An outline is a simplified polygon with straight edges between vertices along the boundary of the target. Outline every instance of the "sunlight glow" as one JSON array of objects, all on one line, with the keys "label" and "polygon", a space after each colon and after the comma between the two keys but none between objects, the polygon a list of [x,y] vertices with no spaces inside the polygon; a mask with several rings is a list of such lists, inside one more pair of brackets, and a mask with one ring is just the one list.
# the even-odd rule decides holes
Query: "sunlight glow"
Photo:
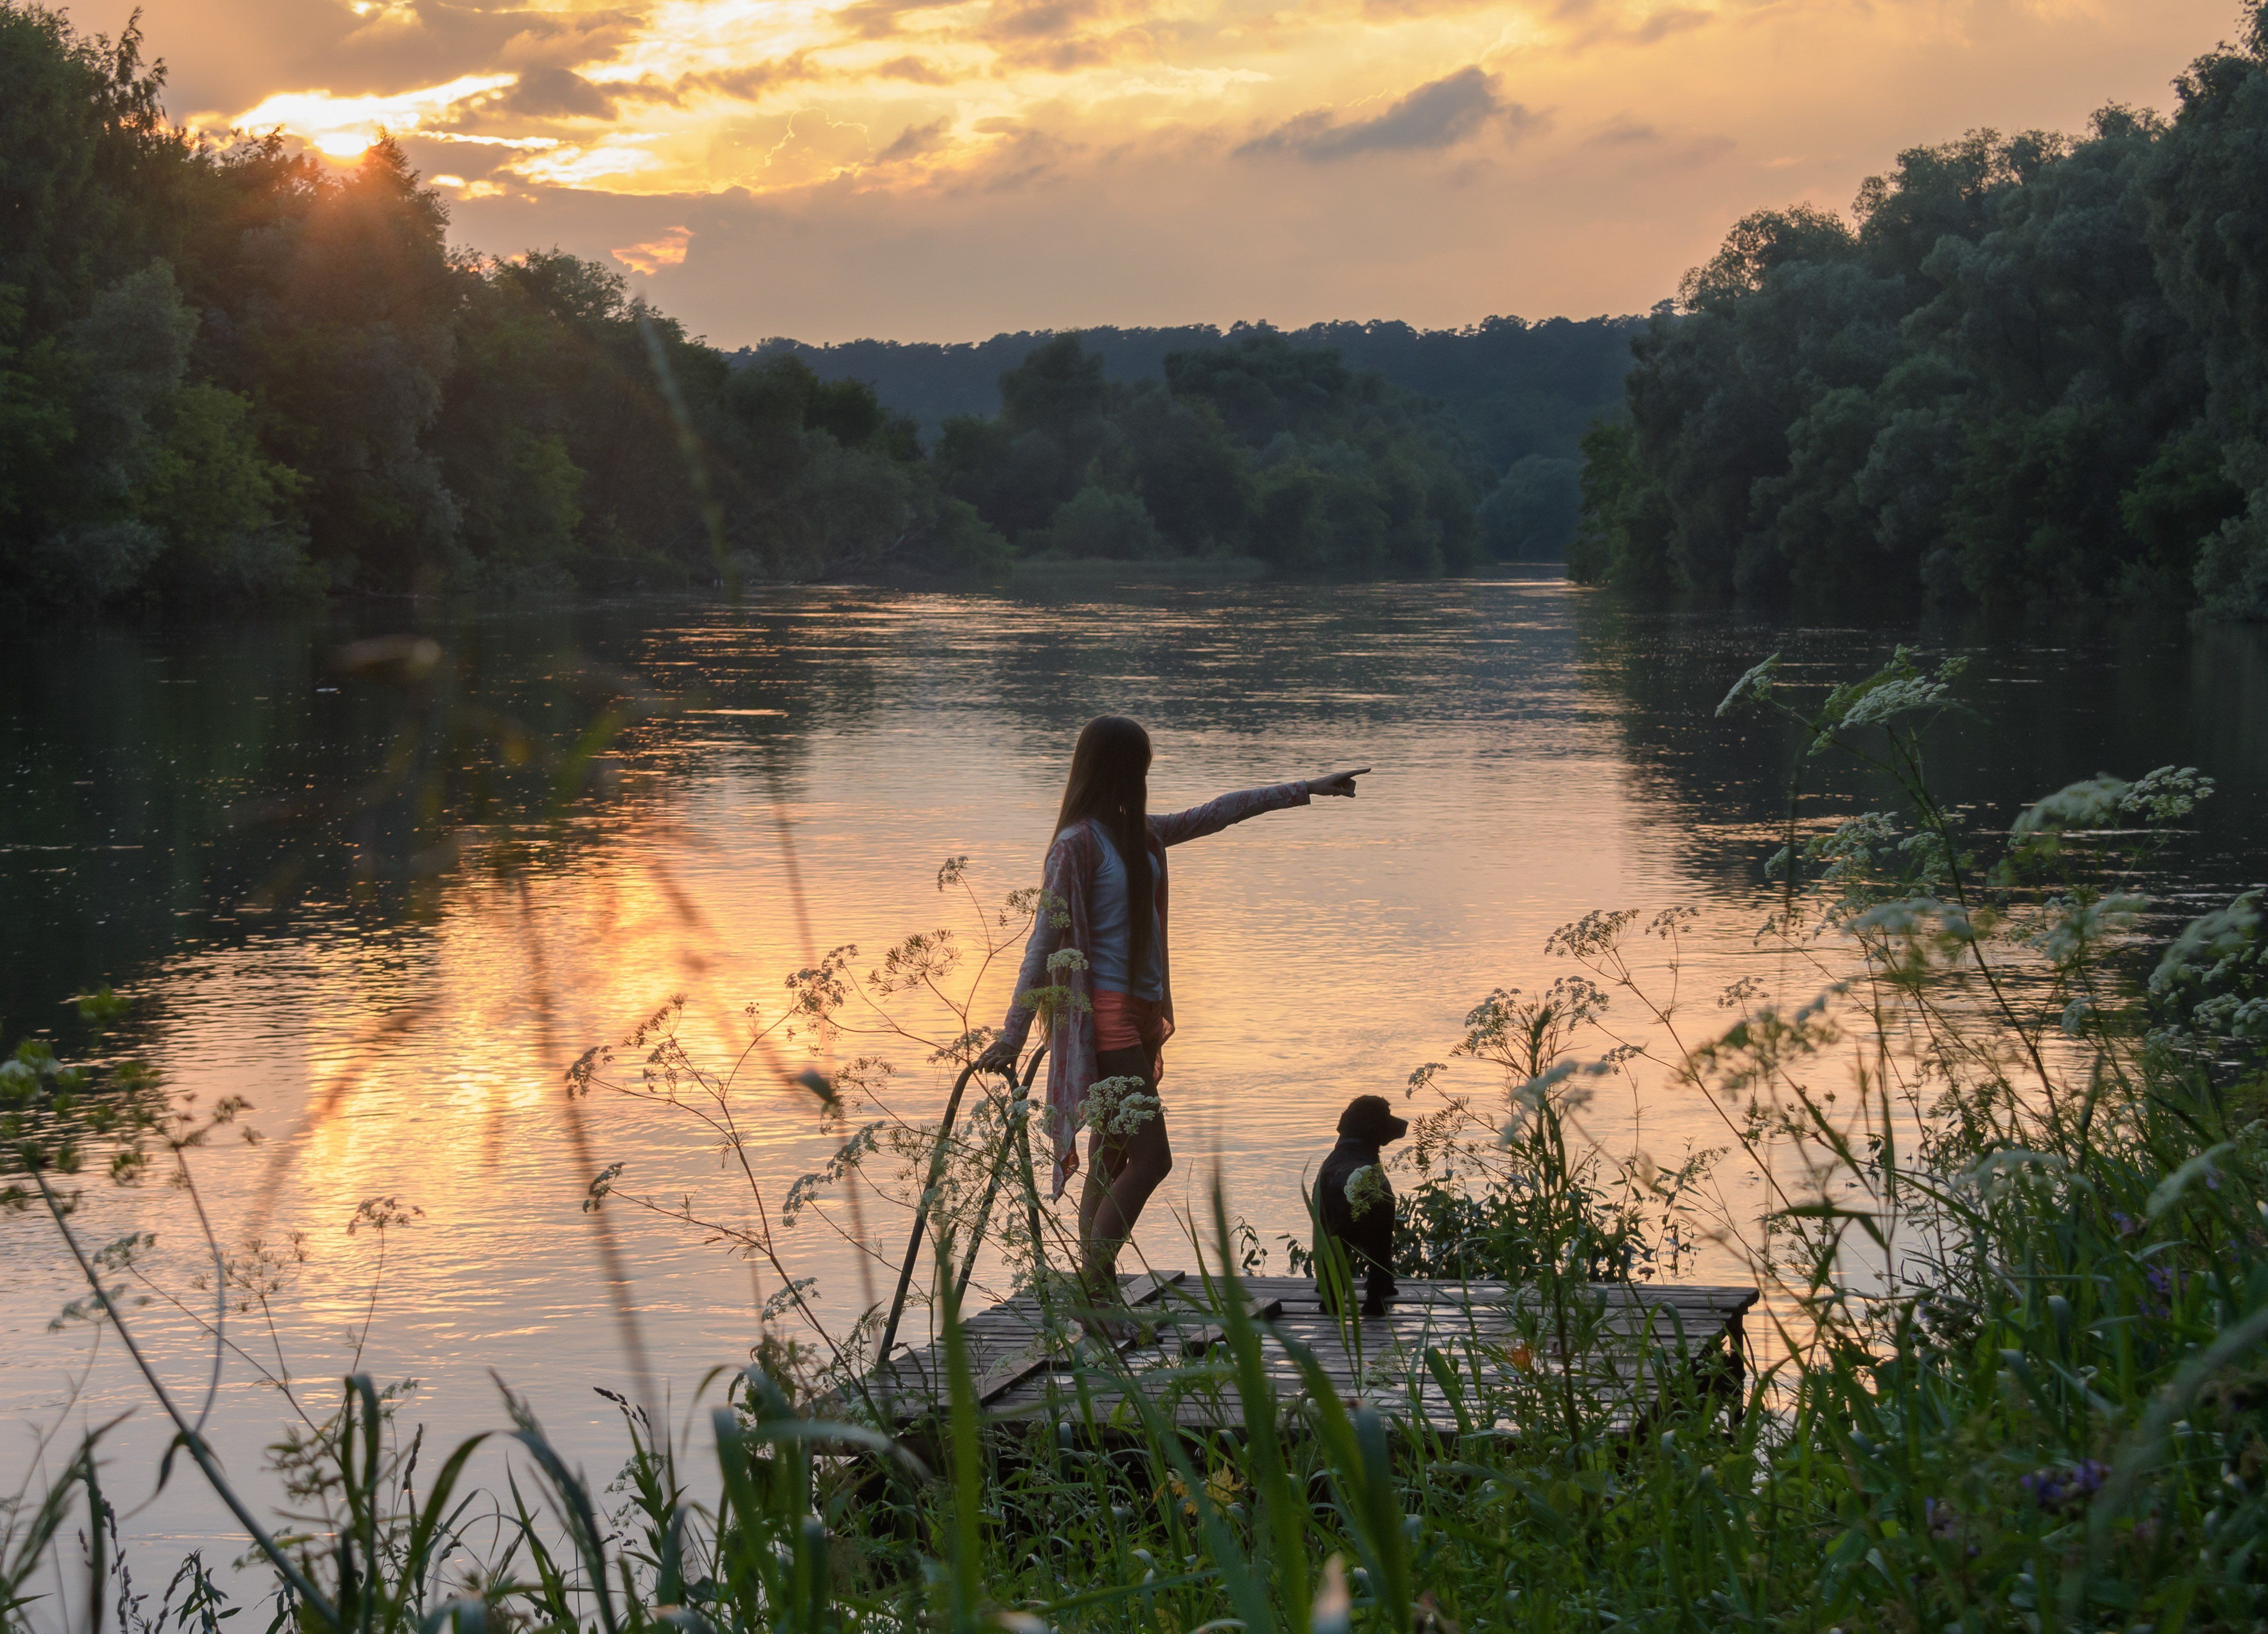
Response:
[{"label": "sunlight glow", "polygon": [[443,122],[468,102],[501,91],[517,82],[511,74],[471,74],[429,87],[385,95],[336,96],[324,89],[275,93],[229,121],[237,129],[261,132],[278,128],[305,139],[333,158],[352,158],[366,149],[381,129],[400,136]]}]

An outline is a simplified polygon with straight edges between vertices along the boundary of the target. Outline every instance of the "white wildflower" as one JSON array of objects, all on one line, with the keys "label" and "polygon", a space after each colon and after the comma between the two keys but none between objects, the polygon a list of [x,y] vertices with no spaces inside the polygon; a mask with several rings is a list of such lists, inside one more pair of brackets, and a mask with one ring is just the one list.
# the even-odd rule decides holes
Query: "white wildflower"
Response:
[{"label": "white wildflower", "polygon": [[1737,681],[1721,701],[1715,712],[1719,718],[1734,713],[1738,706],[1749,703],[1763,703],[1769,699],[1776,673],[1780,663],[1780,655],[1776,653],[1749,669]]},{"label": "white wildflower", "polygon": [[2060,965],[2075,959],[2111,934],[2129,930],[2148,904],[2146,898],[2132,893],[2113,893],[2091,902],[2077,902],[2067,897],[2052,898],[2042,905],[2047,917],[2022,938],[2053,962]]},{"label": "white wildflower", "polygon": [[1350,1174],[1344,1187],[1344,1193],[1351,1214],[1359,1218],[1368,1213],[1372,1208],[1388,1200],[1391,1194],[1382,1167],[1378,1165],[1367,1165]]},{"label": "white wildflower", "polygon": [[2194,980],[2212,983],[2234,974],[2239,963],[2259,945],[2263,926],[2262,892],[2257,889],[2242,894],[2225,907],[2191,921],[2168,949],[2149,981],[2152,990],[2161,994],[2181,981]]},{"label": "white wildflower", "polygon": [[2043,832],[2096,829],[2115,824],[2123,803],[2133,791],[2133,785],[2106,774],[2073,784],[2036,802],[2017,818],[2011,832],[2019,837]]},{"label": "white wildflower", "polygon": [[1850,919],[1844,929],[1863,938],[1870,935],[1887,938],[1917,938],[1933,932],[1951,942],[1974,941],[1977,933],[1966,911],[1955,904],[1929,895],[1917,895],[1880,904]]},{"label": "white wildflower", "polygon": [[1115,1076],[1096,1080],[1090,1087],[1084,1113],[1085,1125],[1107,1136],[1129,1136],[1161,1112],[1161,1098],[1146,1093],[1146,1080],[1138,1076]]},{"label": "white wildflower", "polygon": [[1548,1100],[1552,1089],[1578,1071],[1578,1064],[1571,1059],[1559,1062],[1540,1074],[1528,1079],[1510,1093],[1511,1100],[1516,1106],[1524,1106],[1532,1111],[1541,1110]]},{"label": "white wildflower", "polygon": [[2195,767],[2176,768],[2170,765],[2159,768],[2135,782],[2121,803],[2123,810],[2154,822],[2169,821],[2191,814],[2198,802],[2213,795],[2217,785],[2212,777],[2200,775]]},{"label": "white wildflower", "polygon": [[2191,1024],[2201,1033],[2236,1039],[2257,1040],[2268,1037],[2268,998],[2241,999],[2236,994],[2220,994],[2197,1005],[2191,1014]]},{"label": "white wildflower", "polygon": [[2052,1154],[2019,1148],[2006,1148],[1992,1153],[1955,1178],[1955,1188],[1981,1197],[1999,1196],[2014,1184],[2018,1178],[2035,1169],[2043,1173],[2059,1171],[2065,1167],[2062,1159]]}]

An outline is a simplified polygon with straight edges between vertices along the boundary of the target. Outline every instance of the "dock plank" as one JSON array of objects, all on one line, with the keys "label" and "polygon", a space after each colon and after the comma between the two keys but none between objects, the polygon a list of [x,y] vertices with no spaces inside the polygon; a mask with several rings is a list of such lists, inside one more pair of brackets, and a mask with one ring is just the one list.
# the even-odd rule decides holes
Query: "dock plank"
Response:
[{"label": "dock plank", "polygon": [[[1046,1366],[1064,1349],[1075,1354],[1081,1343],[1092,1344],[1096,1340],[1075,1321],[1069,1325],[1069,1333],[1059,1341],[1042,1333],[990,1361],[976,1377],[974,1397],[981,1404],[990,1404]],[[1121,1291],[1129,1306],[1138,1308],[1155,1300],[1182,1279],[1184,1272],[1141,1273]],[[1031,1328],[1019,1328],[1019,1333],[1030,1333]],[[1128,1342],[1120,1342],[1117,1348],[1123,1349]]]},{"label": "dock plank", "polygon": [[[1304,1348],[1343,1398],[1367,1400],[1395,1417],[1454,1436],[1481,1402],[1528,1401],[1543,1412],[1570,1377],[1589,1395],[1626,1406],[1628,1423],[1641,1422],[1674,1374],[1694,1379],[1712,1355],[1738,1380],[1746,1365],[1742,1319],[1760,1297],[1754,1287],[1703,1284],[1591,1284],[1566,1304],[1565,1326],[1577,1343],[1572,1363],[1560,1353],[1559,1315],[1531,1288],[1498,1284],[1404,1279],[1387,1316],[1363,1319],[1326,1311],[1307,1278],[1256,1277],[1236,1283],[1262,1335],[1263,1368],[1281,1395],[1297,1397],[1307,1385],[1285,1340]],[[1226,1326],[1218,1303],[1227,1284],[1174,1271],[1121,1278],[1127,1301],[1143,1311],[1142,1332],[1109,1347],[1099,1344],[1073,1321],[1053,1329],[1038,1299],[1023,1294],[969,1315],[963,1329],[979,1401],[996,1422],[1061,1417],[1084,1407],[1101,1422],[1130,1417],[1130,1392],[1187,1429],[1220,1428],[1241,1421],[1241,1404],[1221,1346]],[[905,1346],[868,1380],[868,1393],[901,1423],[938,1410],[946,1396],[942,1346]],[[1451,1400],[1433,1374],[1427,1353],[1435,1352],[1459,1383],[1460,1400]]]}]

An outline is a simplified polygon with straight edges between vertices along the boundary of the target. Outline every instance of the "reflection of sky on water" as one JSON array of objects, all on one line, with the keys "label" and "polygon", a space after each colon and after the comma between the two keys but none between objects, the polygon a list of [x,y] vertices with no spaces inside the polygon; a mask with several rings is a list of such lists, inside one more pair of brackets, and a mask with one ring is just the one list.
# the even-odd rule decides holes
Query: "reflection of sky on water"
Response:
[{"label": "reflection of sky on water", "polygon": [[[870,958],[909,931],[969,921],[932,883],[940,859],[963,854],[987,902],[1035,878],[1072,732],[1089,714],[1118,709],[1152,725],[1157,808],[1345,764],[1374,766],[1360,798],[1270,816],[1174,854],[1173,937],[1181,1030],[1169,1049],[1166,1094],[1181,1162],[1140,1238],[1159,1262],[1187,1263],[1173,1215],[1199,1200],[1215,1165],[1265,1245],[1306,1224],[1299,1191],[1350,1095],[1395,1093],[1413,1065],[1446,1057],[1467,1007],[1498,984],[1538,990],[1567,968],[1541,952],[1548,931],[1592,907],[1699,906],[1681,979],[1689,1041],[1720,1025],[1712,996],[1746,974],[1800,1002],[1817,972],[1752,940],[1770,902],[1757,868],[1783,806],[1788,746],[1777,732],[1712,718],[1729,679],[1777,645],[1799,680],[1856,673],[1889,646],[1883,636],[1636,617],[1550,580],[1506,584],[1170,589],[1030,600],[817,589],[725,608],[534,615],[436,632],[481,645],[487,684],[516,709],[568,722],[546,685],[586,654],[700,707],[636,727],[617,791],[540,840],[525,887],[468,865],[426,902],[353,905],[334,890],[271,924],[234,910],[261,861],[217,827],[222,801],[173,783],[211,762],[177,736],[220,706],[147,703],[155,685],[200,681],[241,709],[256,673],[271,742],[237,768],[230,800],[346,772],[373,717],[353,701],[309,705],[308,631],[123,645],[91,683],[114,707],[99,724],[41,694],[16,696],[18,779],[77,788],[67,745],[101,738],[110,762],[129,761],[148,829],[125,860],[24,851],[76,890],[6,880],[19,915],[53,918],[63,953],[48,968],[19,953],[5,975],[20,1005],[107,975],[136,994],[154,1058],[199,1095],[247,1094],[270,1144],[201,1153],[197,1170],[232,1239],[257,1223],[270,1242],[305,1230],[313,1259],[277,1307],[294,1370],[318,1381],[345,1366],[367,1302],[373,1243],[341,1229],[360,1201],[390,1195],[425,1214],[394,1233],[364,1365],[424,1382],[415,1412],[444,1440],[496,1421],[493,1367],[596,1472],[619,1446],[595,1386],[625,1382],[566,1126],[560,1070],[681,994],[688,1039],[719,1059],[813,951],[856,941]],[[2193,648],[2107,637],[2014,648],[1981,666],[1970,692],[1992,721],[1959,730],[1940,759],[1954,796],[2004,825],[2015,800],[2087,774],[2192,759],[2226,782],[2191,865],[2202,888],[2258,871],[2246,821],[2267,767],[2259,640],[2216,633]],[[760,1277],[686,1230],[612,1203],[649,1344],[682,1408],[706,1367],[745,1359]],[[39,1220],[0,1221],[6,1389],[26,1424],[52,1415],[87,1338],[45,1327],[73,1290]],[[742,1221],[746,1195],[689,1119],[600,1094],[581,1108],[595,1162],[625,1164],[620,1184]],[[758,1074],[747,1092],[754,1161],[772,1205],[834,1146],[806,1097]],[[1640,1144],[1663,1161],[1727,1137],[1707,1104],[1605,1097],[1590,1122],[1618,1151]],[[187,1290],[195,1239],[182,1196],[156,1189],[88,1194],[88,1237],[154,1229],[168,1285]],[[855,1307],[860,1285],[843,1240],[808,1219],[780,1241],[831,1316]],[[281,1405],[232,1367],[217,1433],[241,1474]],[[217,1512],[181,1480],[128,1524],[142,1536],[218,1537]],[[157,1306],[138,1317],[193,1397],[202,1365],[186,1319]],[[934,1107],[945,1084],[917,1051],[846,1039],[843,1053],[895,1053],[902,1108]],[[107,1345],[89,1375],[81,1411],[98,1419],[141,1399]],[[147,1407],[114,1439],[129,1489],[164,1441]],[[1822,768],[1820,812],[1879,803],[1845,771]],[[783,815],[810,915],[807,944],[787,891]],[[876,1202],[868,1225],[894,1259],[904,1216]],[[1013,953],[995,969],[977,1019],[998,1019]],[[18,815],[11,843],[74,843]]]}]

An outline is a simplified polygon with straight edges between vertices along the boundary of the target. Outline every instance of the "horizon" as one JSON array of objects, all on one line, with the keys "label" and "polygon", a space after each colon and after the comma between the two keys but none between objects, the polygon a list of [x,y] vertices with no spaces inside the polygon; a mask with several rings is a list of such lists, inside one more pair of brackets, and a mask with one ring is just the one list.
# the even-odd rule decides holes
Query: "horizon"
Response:
[{"label": "horizon", "polygon": [[[665,0],[610,8],[575,0],[519,6],[440,0],[156,0],[141,7],[148,54],[167,63],[169,116],[200,131],[272,129],[347,163],[385,126],[451,207],[453,239],[491,255],[555,245],[621,271],[636,290],[725,350],[773,338],[953,344],[1020,331],[1392,320],[1439,330],[1513,313],[1532,321],[1645,313],[1749,210],[1800,202],[1847,213],[1858,184],[1909,147],[1949,141],[1971,129],[2077,130],[2110,102],[2169,109],[2172,77],[2234,30],[2234,0],[2177,0],[2141,15],[2094,0],[1971,0],[1800,11],[1739,0],[1354,1],[1286,14],[1233,0],[976,0],[925,6],[880,0]],[[115,34],[135,8],[129,0],[64,6],[81,30]]]},{"label": "horizon", "polygon": [[1472,335],[1491,322],[1513,321],[1534,328],[1553,322],[1610,324],[1644,320],[1647,312],[1591,313],[1581,317],[1559,313],[1532,319],[1512,313],[1492,313],[1462,325],[1424,326],[1391,317],[1322,319],[1297,325],[1285,325],[1263,319],[1237,319],[1226,323],[1195,320],[1185,323],[1127,324],[1106,321],[1052,327],[1033,326],[998,329],[985,335],[941,340],[905,340],[865,334],[835,341],[814,341],[799,335],[775,335],[720,349],[733,355],[782,343],[835,350],[869,344],[906,347],[977,348],[1002,340],[1030,336],[1035,339],[1107,331],[1123,335],[1209,328],[1225,338],[1244,329],[1267,330],[1294,337],[1314,328],[1403,324],[1419,336]]}]

